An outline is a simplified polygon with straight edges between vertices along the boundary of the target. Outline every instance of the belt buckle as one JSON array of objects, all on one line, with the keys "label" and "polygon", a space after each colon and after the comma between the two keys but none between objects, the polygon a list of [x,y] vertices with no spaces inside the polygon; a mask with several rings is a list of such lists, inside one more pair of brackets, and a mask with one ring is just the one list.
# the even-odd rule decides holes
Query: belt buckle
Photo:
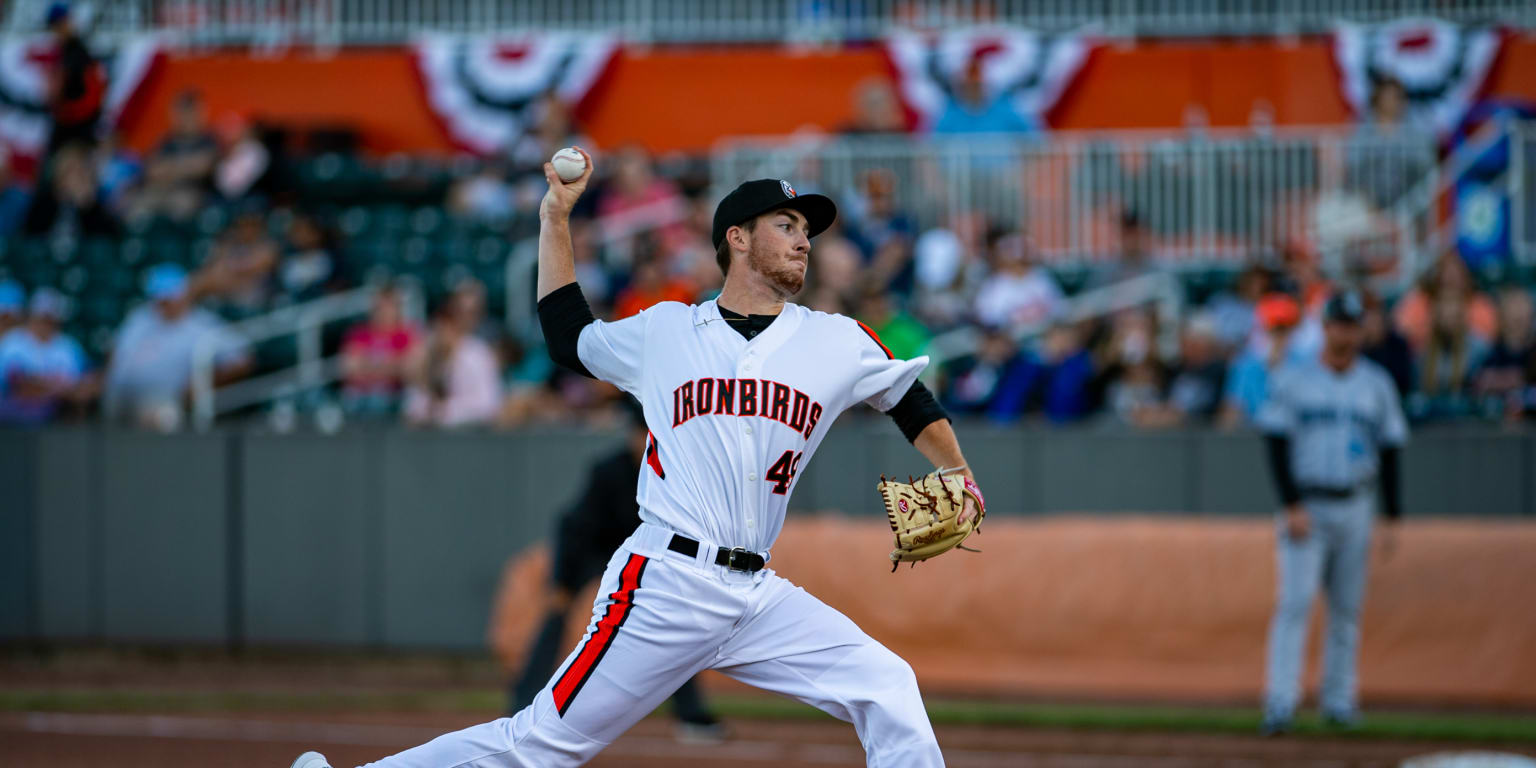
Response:
[{"label": "belt buckle", "polygon": [[740,572],[750,572],[750,567],[749,552],[743,547],[735,547],[728,550],[727,559],[727,569]]}]

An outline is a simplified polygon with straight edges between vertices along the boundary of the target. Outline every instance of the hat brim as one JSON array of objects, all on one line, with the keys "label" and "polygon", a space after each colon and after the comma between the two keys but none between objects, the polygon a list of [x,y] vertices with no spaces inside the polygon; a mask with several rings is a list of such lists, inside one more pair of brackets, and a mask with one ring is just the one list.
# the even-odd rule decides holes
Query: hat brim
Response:
[{"label": "hat brim", "polygon": [[806,194],[776,202],[744,218],[749,219],[783,209],[792,209],[806,217],[809,238],[814,238],[830,227],[837,217],[837,207],[829,197],[818,194]]}]

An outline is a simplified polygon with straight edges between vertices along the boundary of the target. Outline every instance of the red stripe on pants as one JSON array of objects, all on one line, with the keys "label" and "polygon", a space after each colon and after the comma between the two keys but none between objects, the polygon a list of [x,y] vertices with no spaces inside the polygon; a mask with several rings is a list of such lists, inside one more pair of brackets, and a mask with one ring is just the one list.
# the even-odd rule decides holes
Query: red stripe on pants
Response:
[{"label": "red stripe on pants", "polygon": [[647,558],[632,553],[621,573],[618,589],[610,595],[610,602],[595,630],[584,643],[574,660],[553,686],[553,697],[559,713],[562,717],[576,695],[584,685],[616,637],[619,628],[627,618],[633,603],[633,596],[647,563]]}]

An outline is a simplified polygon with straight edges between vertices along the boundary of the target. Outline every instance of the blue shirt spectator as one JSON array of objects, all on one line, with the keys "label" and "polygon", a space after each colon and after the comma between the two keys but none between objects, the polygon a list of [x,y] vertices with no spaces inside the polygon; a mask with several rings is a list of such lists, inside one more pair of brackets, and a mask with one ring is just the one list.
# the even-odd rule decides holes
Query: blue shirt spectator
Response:
[{"label": "blue shirt spectator", "polygon": [[934,132],[940,134],[990,133],[1031,133],[1038,130],[1038,125],[1018,113],[1005,93],[978,103],[968,103],[954,99],[949,101],[934,126]]},{"label": "blue shirt spectator", "polygon": [[973,60],[948,96],[947,104],[932,128],[936,134],[993,133],[1026,133],[1038,131],[1039,126],[1018,113],[1007,90],[990,94],[983,80],[979,63]]},{"label": "blue shirt spectator", "polygon": [[1029,398],[1041,373],[1041,367],[1028,356],[1020,351],[1006,331],[994,328],[985,330],[977,354],[956,360],[945,372],[946,386],[941,387],[946,406],[952,413],[985,415],[990,419],[1002,422],[1015,420],[1024,412],[1029,403]]},{"label": "blue shirt spectator", "polygon": [[205,339],[212,345],[216,381],[237,375],[250,365],[244,341],[211,312],[192,306],[187,291],[187,276],[180,266],[163,263],[151,269],[146,282],[146,291],[151,302],[132,311],[117,334],[105,386],[104,409],[108,418],[126,418],[142,426],[168,430],[180,425],[182,403],[192,384],[195,351]]},{"label": "blue shirt spectator", "polygon": [[1269,383],[1272,372],[1288,362],[1309,360],[1308,352],[1291,343],[1291,335],[1300,319],[1300,307],[1294,299],[1282,294],[1272,294],[1259,301],[1255,311],[1256,322],[1264,329],[1266,335],[1243,349],[1234,359],[1228,371],[1225,387],[1222,421],[1227,426],[1253,422],[1261,405],[1267,400]]},{"label": "blue shirt spectator", "polygon": [[21,324],[23,317],[22,312],[25,302],[25,295],[24,290],[20,284],[12,280],[0,280],[0,337]]},{"label": "blue shirt spectator", "polygon": [[58,330],[65,308],[64,298],[52,289],[42,288],[35,293],[30,303],[27,323],[11,330],[0,338],[0,422],[35,424],[48,421],[65,399],[74,395],[87,371],[86,357],[76,341]]},{"label": "blue shirt spectator", "polygon": [[31,204],[31,194],[27,187],[14,177],[11,170],[9,153],[0,147],[0,238],[16,234],[25,220]]}]

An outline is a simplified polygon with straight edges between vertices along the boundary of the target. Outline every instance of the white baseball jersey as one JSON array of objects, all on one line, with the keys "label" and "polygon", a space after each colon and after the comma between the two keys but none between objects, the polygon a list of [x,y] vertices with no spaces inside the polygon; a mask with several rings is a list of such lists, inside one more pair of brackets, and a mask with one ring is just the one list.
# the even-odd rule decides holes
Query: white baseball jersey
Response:
[{"label": "white baseball jersey", "polygon": [[853,319],[786,303],[781,314],[750,342],[725,322],[714,300],[693,306],[667,301],[621,321],[591,323],[580,332],[578,358],[592,374],[639,398],[651,436],[637,487],[640,518],[706,542],[766,553],[782,530],[788,500],[802,469],[839,413],[863,401],[885,412],[902,398],[929,361],[926,356],[907,361],[895,359],[869,329]]},{"label": "white baseball jersey", "polygon": [[1284,366],[1275,372],[1266,402],[1260,407],[1256,420],[1262,431],[1289,436],[1291,440],[1292,464],[1298,485],[1343,488],[1357,487],[1376,477],[1379,448],[1404,445],[1409,434],[1396,389],[1387,373],[1370,360],[1360,357],[1342,374],[1324,365],[1316,356]]}]

